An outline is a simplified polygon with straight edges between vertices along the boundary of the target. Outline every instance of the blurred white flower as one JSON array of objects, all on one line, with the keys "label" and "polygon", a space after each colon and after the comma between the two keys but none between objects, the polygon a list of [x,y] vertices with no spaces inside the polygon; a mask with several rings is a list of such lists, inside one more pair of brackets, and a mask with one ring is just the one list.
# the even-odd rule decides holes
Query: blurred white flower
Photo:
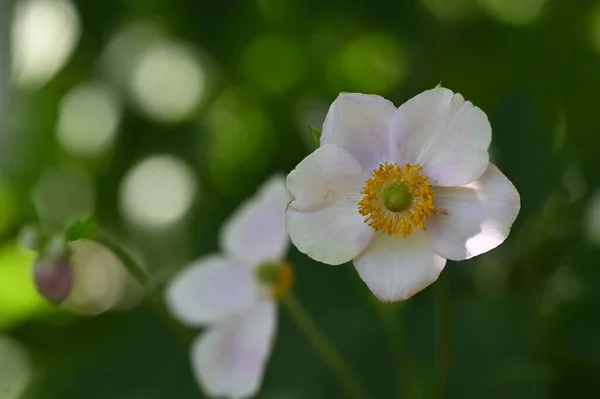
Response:
[{"label": "blurred white flower", "polygon": [[224,225],[220,237],[221,254],[210,255],[195,261],[171,281],[166,291],[167,305],[176,318],[190,327],[206,327],[206,331],[198,337],[191,347],[191,357],[194,374],[207,395],[214,397],[241,398],[254,396],[259,390],[275,332],[277,313],[275,300],[285,294],[292,284],[293,277],[290,266],[283,262],[289,243],[285,229],[285,208],[290,200],[283,176],[276,176],[264,183],[255,197],[242,205]]},{"label": "blurred white flower", "polygon": [[77,10],[71,0],[23,0],[15,3],[14,13],[11,30],[12,74],[14,79],[19,85],[32,88],[40,87],[60,71],[67,62],[75,49],[81,33],[81,24]]},{"label": "blurred white flower", "polygon": [[321,262],[336,265],[352,260],[360,276],[381,301],[395,301],[409,298],[436,280],[448,260],[464,260],[491,250],[504,241],[520,209],[519,194],[511,183],[489,160],[488,149],[491,139],[491,128],[486,114],[459,95],[443,87],[422,92],[398,108],[380,96],[342,93],[331,106],[324,123],[320,148],[305,158],[287,177],[287,187],[294,198],[287,210],[287,228],[292,241],[300,251]]},{"label": "blurred white flower", "polygon": [[99,242],[87,239],[81,239],[69,243],[70,253],[69,264],[72,274],[73,283],[68,296],[60,305],[63,309],[76,314],[94,316],[111,310],[115,310],[135,292],[133,280],[120,258],[111,250]]},{"label": "blurred white flower", "polygon": [[3,333],[0,333],[0,397],[3,399],[19,399],[25,397],[25,392],[34,379],[34,369],[31,357],[26,348],[18,342]]}]

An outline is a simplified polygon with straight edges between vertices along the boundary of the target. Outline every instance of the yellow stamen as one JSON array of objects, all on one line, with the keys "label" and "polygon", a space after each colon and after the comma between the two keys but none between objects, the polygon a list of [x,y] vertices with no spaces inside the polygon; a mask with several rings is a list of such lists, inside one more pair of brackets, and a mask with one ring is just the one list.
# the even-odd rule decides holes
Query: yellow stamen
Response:
[{"label": "yellow stamen", "polygon": [[271,294],[274,299],[280,299],[288,293],[292,287],[295,281],[293,269],[289,263],[285,262],[280,268],[275,281],[271,287]]},{"label": "yellow stamen", "polygon": [[292,265],[285,261],[281,261],[273,263],[266,263],[258,267],[257,272],[257,279],[268,286],[271,296],[275,299],[279,299],[286,295],[290,290],[294,282],[294,275]]},{"label": "yellow stamen", "polygon": [[[425,220],[434,212],[434,191],[432,186],[428,181],[428,176],[421,173],[421,166],[408,164],[401,168],[398,164],[386,163],[380,165],[366,181],[361,193],[364,197],[358,202],[360,215],[366,216],[365,222],[377,231],[381,231],[389,235],[408,237],[417,226],[425,231]],[[390,206],[391,203],[402,203],[397,200],[398,192],[405,189],[408,191],[409,198],[400,198],[408,205],[399,207]]]}]

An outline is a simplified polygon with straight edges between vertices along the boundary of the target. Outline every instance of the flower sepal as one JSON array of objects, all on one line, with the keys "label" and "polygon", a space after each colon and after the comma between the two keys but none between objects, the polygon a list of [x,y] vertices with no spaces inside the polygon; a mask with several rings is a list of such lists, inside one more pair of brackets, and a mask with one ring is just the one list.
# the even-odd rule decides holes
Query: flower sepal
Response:
[{"label": "flower sepal", "polygon": [[322,131],[314,127],[311,126],[310,129],[311,135],[314,141],[315,147],[315,148],[319,148],[320,146],[320,142]]},{"label": "flower sepal", "polygon": [[73,220],[70,222],[65,231],[65,237],[67,241],[74,241],[82,239],[91,239],[95,236],[96,230],[96,224],[94,219],[92,215],[88,215]]}]

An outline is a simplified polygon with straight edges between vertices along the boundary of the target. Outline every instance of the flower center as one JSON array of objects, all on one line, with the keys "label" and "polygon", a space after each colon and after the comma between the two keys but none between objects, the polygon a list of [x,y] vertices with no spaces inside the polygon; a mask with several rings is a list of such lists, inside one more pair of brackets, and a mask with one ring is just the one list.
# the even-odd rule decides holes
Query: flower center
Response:
[{"label": "flower center", "polygon": [[403,184],[391,183],[386,187],[382,190],[381,195],[385,208],[393,212],[398,212],[402,211],[406,209],[411,205],[412,201],[412,197],[407,186]]},{"label": "flower center", "polygon": [[288,293],[293,285],[294,281],[294,275],[292,267],[288,262],[282,261],[283,262],[271,263],[267,263],[260,265],[256,271],[257,278],[263,283],[269,286],[271,296],[275,299],[280,299]]},{"label": "flower center", "polygon": [[404,167],[386,162],[380,165],[366,181],[361,193],[364,197],[358,202],[360,215],[366,216],[365,222],[377,231],[381,231],[389,235],[408,237],[417,226],[425,231],[425,220],[434,212],[434,191],[432,186],[428,181],[428,176],[421,174],[421,165],[412,165],[407,163]]}]

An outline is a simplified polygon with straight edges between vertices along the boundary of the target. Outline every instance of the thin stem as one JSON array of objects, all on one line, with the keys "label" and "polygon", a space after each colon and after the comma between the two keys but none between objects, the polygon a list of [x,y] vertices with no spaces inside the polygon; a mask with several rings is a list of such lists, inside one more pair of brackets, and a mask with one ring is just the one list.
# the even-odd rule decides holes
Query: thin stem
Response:
[{"label": "thin stem", "polygon": [[448,390],[451,355],[451,323],[450,300],[446,279],[442,275],[434,285],[435,297],[435,324],[436,346],[436,353],[437,373],[435,387],[435,398],[441,399],[448,397]]},{"label": "thin stem", "polygon": [[401,336],[397,326],[397,320],[395,312],[395,306],[392,304],[382,303],[373,297],[369,299],[375,310],[380,321],[388,342],[391,348],[396,366],[399,385],[401,391],[407,387],[402,380],[402,364],[403,352],[401,346]]},{"label": "thin stem", "polygon": [[183,344],[188,345],[191,343],[194,337],[190,331],[186,329],[174,320],[170,315],[158,290],[154,289],[153,285],[149,276],[145,269],[138,264],[129,253],[118,244],[107,234],[102,231],[98,231],[94,240],[108,248],[119,258],[130,274],[138,283],[142,288],[146,298],[153,307],[158,315],[163,321],[173,332]]},{"label": "thin stem", "polygon": [[384,303],[377,299],[367,287],[362,282],[358,284],[360,295],[367,298],[381,324],[384,335],[388,342],[396,368],[396,372],[398,387],[398,396],[401,398],[418,398],[422,397],[422,388],[420,379],[416,369],[414,358],[406,346],[404,335],[400,325],[401,319],[399,315],[400,308],[406,306],[406,303]]},{"label": "thin stem", "polygon": [[398,309],[397,304],[393,304],[383,303],[373,298],[372,302],[383,328],[385,334],[392,351],[397,370],[397,378],[400,397],[409,397],[414,398],[419,390],[418,383],[412,359],[410,354],[406,349],[403,343],[403,338],[401,330],[398,325],[398,319],[397,315]]},{"label": "thin stem", "polygon": [[329,339],[317,325],[298,299],[293,293],[290,293],[282,298],[282,302],[294,319],[297,325],[302,331],[331,370],[339,379],[350,396],[356,399],[365,399],[370,397],[360,382],[350,368],[344,361],[334,347]]}]

